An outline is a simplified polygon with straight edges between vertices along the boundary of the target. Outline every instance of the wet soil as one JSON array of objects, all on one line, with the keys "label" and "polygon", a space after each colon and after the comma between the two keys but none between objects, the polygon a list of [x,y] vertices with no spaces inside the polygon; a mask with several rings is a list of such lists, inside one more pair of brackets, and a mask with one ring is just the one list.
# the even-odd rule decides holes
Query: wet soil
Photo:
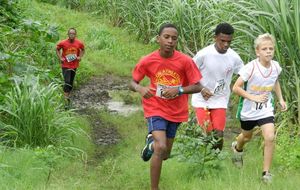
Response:
[{"label": "wet soil", "polygon": [[[114,113],[118,113],[118,110],[110,109],[109,103],[113,102],[110,93],[116,90],[124,90],[124,92],[130,93],[128,90],[128,82],[131,80],[128,78],[118,77],[111,75],[103,77],[93,77],[87,82],[81,85],[79,89],[74,89],[71,99],[72,105],[76,112],[87,117],[92,127],[91,136],[95,144],[100,146],[107,146],[116,144],[120,141],[121,137],[116,128],[115,127],[103,122],[98,114],[100,109],[103,109],[109,112]],[[101,157],[101,151],[96,151],[96,157]]]},{"label": "wet soil", "polygon": [[[111,92],[116,91],[122,91],[125,95],[131,93],[128,89],[130,78],[121,77],[110,75],[103,77],[94,77],[84,84],[80,85],[80,88],[74,90],[72,96],[72,106],[78,113],[87,116],[92,128],[91,136],[95,144],[103,147],[116,144],[121,140],[121,137],[117,130],[114,126],[110,126],[102,121],[98,114],[99,110],[102,109],[113,114],[120,114],[126,116],[131,113],[141,109],[141,106],[133,106],[124,104],[124,102],[119,102],[113,101],[111,96]],[[229,107],[227,118],[227,125],[224,134],[225,141],[231,141],[239,134],[240,130],[239,126],[232,126],[237,122],[231,122],[236,119],[232,115]],[[96,157],[104,157],[101,155],[101,151],[96,151]]]}]

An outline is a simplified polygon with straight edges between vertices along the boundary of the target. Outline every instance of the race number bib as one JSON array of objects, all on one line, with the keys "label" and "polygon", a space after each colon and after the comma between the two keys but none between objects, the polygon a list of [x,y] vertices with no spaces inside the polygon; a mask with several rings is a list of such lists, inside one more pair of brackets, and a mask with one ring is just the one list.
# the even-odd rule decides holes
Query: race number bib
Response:
[{"label": "race number bib", "polygon": [[161,97],[159,98],[168,99],[162,96],[164,95],[162,95],[164,90],[164,89],[171,88],[177,88],[180,86],[169,86],[165,85],[157,84],[156,96]]},{"label": "race number bib", "polygon": [[251,108],[251,109],[255,111],[259,110],[266,109],[268,106],[267,102],[262,103],[254,102],[253,101]]},{"label": "race number bib", "polygon": [[77,56],[74,54],[68,54],[70,55],[66,55],[66,58],[67,62],[71,62],[77,59]]},{"label": "race number bib", "polygon": [[216,83],[215,87],[214,88],[214,92],[213,90],[214,94],[223,94],[221,93],[225,90],[225,86],[226,84],[224,79],[220,79],[222,80],[218,80]]},{"label": "race number bib", "polygon": [[255,111],[264,110],[262,109],[267,109],[268,107],[269,105],[269,107],[272,106],[272,96],[270,92],[268,96],[268,101],[261,103],[256,102],[252,102],[251,109],[251,110]]}]

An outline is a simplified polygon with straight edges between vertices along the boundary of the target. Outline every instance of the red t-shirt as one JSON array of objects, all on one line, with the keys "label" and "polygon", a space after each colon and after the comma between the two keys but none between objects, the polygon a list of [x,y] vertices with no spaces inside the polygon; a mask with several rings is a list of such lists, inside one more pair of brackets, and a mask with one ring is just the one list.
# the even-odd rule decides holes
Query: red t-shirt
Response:
[{"label": "red t-shirt", "polygon": [[[190,57],[178,51],[174,51],[173,57],[168,58],[164,58],[160,56],[159,51],[156,51],[142,58],[139,62],[135,67],[133,71],[133,80],[140,82],[146,75],[150,80],[150,87],[157,89],[158,85],[171,86],[188,86],[199,82],[202,76],[198,69],[196,65]],[[144,113],[145,117],[159,116],[167,120],[174,122],[180,122],[187,121],[188,117],[188,94],[184,94],[172,99],[165,99],[158,96],[154,96],[148,99],[143,98],[143,103]]]},{"label": "red t-shirt", "polygon": [[77,59],[77,58],[80,54],[80,50],[83,50],[84,48],[84,44],[79,40],[75,39],[72,44],[68,39],[64,40],[63,40],[57,44],[57,50],[63,49],[62,50],[62,57],[65,59],[62,65],[62,68],[69,68],[73,69],[78,68],[79,64],[79,62]]}]

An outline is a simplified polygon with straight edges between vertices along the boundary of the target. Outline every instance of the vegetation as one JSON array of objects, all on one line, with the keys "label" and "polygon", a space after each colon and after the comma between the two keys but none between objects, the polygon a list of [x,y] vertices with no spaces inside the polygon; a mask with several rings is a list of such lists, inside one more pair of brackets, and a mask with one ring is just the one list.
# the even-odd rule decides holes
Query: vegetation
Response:
[{"label": "vegetation", "polygon": [[[101,120],[104,126],[115,126],[123,139],[118,145],[96,148],[86,134],[92,133],[88,118],[75,114],[72,110],[67,112],[62,109],[61,90],[61,76],[54,49],[57,41],[66,37],[66,32],[69,27],[77,27],[78,37],[86,43],[86,53],[77,76],[75,87],[94,75],[103,76],[110,74],[121,76],[129,76],[134,65],[138,59],[156,48],[153,44],[158,26],[164,22],[173,22],[180,27],[180,38],[179,49],[191,55],[201,48],[212,42],[213,30],[217,23],[224,21],[232,23],[237,30],[232,47],[238,51],[246,62],[254,57],[253,40],[257,35],[269,31],[277,38],[276,51],[276,58],[283,67],[281,82],[284,94],[289,106],[289,111],[285,113],[277,113],[277,148],[274,163],[275,182],[268,186],[259,183],[260,167],[262,159],[260,138],[255,137],[253,142],[248,145],[245,154],[245,167],[241,170],[234,168],[226,154],[230,151],[229,142],[225,141],[224,155],[211,153],[209,147],[199,128],[187,123],[180,129],[178,138],[175,144],[177,151],[164,165],[161,185],[161,189],[198,189],[204,187],[208,189],[298,189],[300,151],[299,136],[300,98],[299,75],[300,35],[299,16],[300,5],[297,0],[236,1],[222,0],[179,0],[153,1],[129,0],[122,1],[106,0],[70,0],[32,1],[27,0],[17,1],[0,0],[0,111],[0,189],[147,189],[149,185],[148,163],[140,162],[139,153],[144,140],[145,124],[141,111],[128,117],[111,115],[104,110],[94,116]],[[127,96],[120,93],[118,98],[124,99],[129,104],[137,103],[140,99],[134,95]],[[101,152],[101,158],[97,158],[95,150]],[[235,126],[230,121],[228,127]],[[121,30],[112,26],[121,26]],[[138,38],[142,43],[134,42]]]}]

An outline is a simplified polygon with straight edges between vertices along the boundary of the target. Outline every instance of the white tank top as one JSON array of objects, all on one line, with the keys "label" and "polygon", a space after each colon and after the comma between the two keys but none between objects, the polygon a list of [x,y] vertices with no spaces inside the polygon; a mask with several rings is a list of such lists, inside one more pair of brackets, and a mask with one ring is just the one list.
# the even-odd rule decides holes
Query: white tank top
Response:
[{"label": "white tank top", "polygon": [[272,116],[274,116],[274,102],[272,94],[274,87],[276,81],[277,81],[278,77],[282,70],[278,62],[272,60],[269,68],[264,67],[257,58],[249,63],[239,71],[239,74],[245,83],[244,88],[248,93],[257,95],[264,94],[268,94],[269,97],[267,102],[263,103],[259,103],[251,101],[250,100],[241,98],[238,110],[237,116],[243,121],[252,120],[256,120]]}]

